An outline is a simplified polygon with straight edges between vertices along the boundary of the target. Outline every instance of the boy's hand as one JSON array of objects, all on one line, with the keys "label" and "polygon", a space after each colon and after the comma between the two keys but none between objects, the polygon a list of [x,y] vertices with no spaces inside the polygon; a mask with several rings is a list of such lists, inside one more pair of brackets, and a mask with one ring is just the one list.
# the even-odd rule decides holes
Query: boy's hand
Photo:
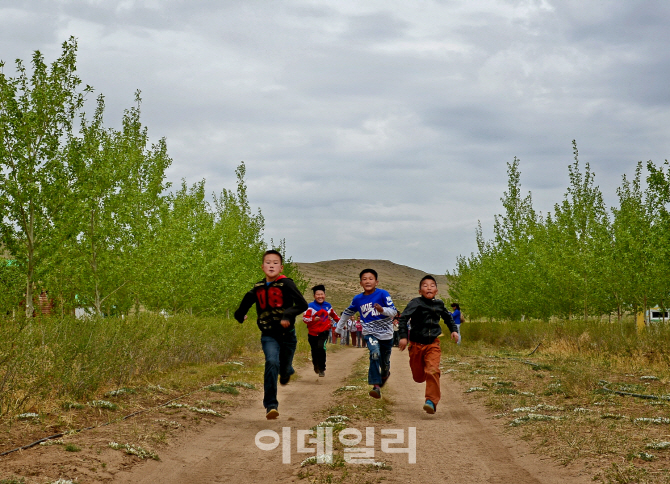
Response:
[{"label": "boy's hand", "polygon": [[321,320],[320,316],[315,316],[314,319],[315,322],[320,322]]},{"label": "boy's hand", "polygon": [[451,335],[451,337],[454,342],[458,342],[459,337],[459,333],[457,332],[452,332]]},{"label": "boy's hand", "polygon": [[398,343],[398,347],[400,351],[404,351],[407,346],[408,342],[407,338],[401,338]]},{"label": "boy's hand", "polygon": [[380,304],[376,303],[375,303],[374,307],[377,312],[381,314],[383,314],[383,308]]},{"label": "boy's hand", "polygon": [[286,320],[281,320],[281,323],[282,327],[287,328],[290,326],[290,321]]}]

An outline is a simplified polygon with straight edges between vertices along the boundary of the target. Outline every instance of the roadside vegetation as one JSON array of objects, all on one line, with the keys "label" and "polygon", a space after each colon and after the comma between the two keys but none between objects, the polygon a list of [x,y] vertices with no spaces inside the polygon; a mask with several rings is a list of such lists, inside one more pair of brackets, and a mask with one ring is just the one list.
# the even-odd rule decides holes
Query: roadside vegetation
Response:
[{"label": "roadside vegetation", "polygon": [[569,168],[569,184],[562,202],[555,204],[553,211],[545,214],[535,212],[531,194],[522,194],[518,158],[508,165],[508,189],[501,198],[504,213],[495,217],[492,239],[486,241],[481,224],[476,232],[477,252],[458,258],[456,270],[451,274],[450,299],[459,303],[467,317],[476,320],[578,319],[585,320],[592,318],[620,321],[626,314],[644,312],[651,307],[669,308],[670,294],[670,173],[667,161],[659,166],[652,162],[638,163],[633,178],[624,175],[617,191],[619,205],[608,210],[589,164],[580,165],[576,143],[574,143],[574,162]]},{"label": "roadside vegetation", "polygon": [[[184,428],[183,418],[197,423],[202,419],[221,418],[243,401],[248,390],[262,390],[264,361],[258,328],[252,318],[241,325],[233,320],[185,316],[171,318],[143,315],[137,320],[107,318],[103,320],[54,320],[34,320],[17,335],[13,345],[3,347],[12,351],[0,394],[3,410],[0,420],[0,453],[63,432],[64,439],[82,429],[116,422],[136,412],[145,412],[131,419],[145,430],[125,437],[127,441],[119,444],[155,449],[166,443],[171,434]],[[306,362],[310,352],[305,324],[297,324],[296,329],[299,340],[295,358],[296,366]]]}]

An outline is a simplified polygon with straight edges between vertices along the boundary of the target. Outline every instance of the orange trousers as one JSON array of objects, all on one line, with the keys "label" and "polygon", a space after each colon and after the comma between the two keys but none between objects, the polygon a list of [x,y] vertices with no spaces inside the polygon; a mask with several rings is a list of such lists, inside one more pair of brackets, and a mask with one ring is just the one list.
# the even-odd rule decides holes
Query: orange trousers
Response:
[{"label": "orange trousers", "polygon": [[441,356],[440,340],[437,337],[434,342],[426,345],[413,342],[409,342],[409,350],[410,366],[414,381],[420,383],[426,382],[425,398],[431,400],[436,406],[440,399],[441,395],[440,388],[440,375],[441,373],[439,368]]}]

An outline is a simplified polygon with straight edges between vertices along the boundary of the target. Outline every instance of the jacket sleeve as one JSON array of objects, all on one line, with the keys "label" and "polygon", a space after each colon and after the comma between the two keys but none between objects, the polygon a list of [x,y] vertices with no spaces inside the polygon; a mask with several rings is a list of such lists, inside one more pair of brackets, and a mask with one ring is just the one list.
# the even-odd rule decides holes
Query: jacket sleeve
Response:
[{"label": "jacket sleeve", "polygon": [[302,318],[303,320],[306,324],[311,323],[312,323],[314,318],[315,312],[312,308],[308,308],[303,314]]},{"label": "jacket sleeve", "polygon": [[390,294],[386,293],[387,294],[386,301],[386,305],[383,306],[383,315],[392,318],[394,318],[398,312],[391,298]]},{"label": "jacket sleeve", "polygon": [[329,316],[334,320],[337,322],[339,322],[340,318],[337,314],[333,308],[331,308],[329,312]]},{"label": "jacket sleeve", "polygon": [[355,315],[355,307],[351,306],[344,310],[341,317],[338,322],[336,329],[336,333],[341,335],[346,328],[346,325],[351,316]]},{"label": "jacket sleeve", "polygon": [[396,307],[383,307],[383,315],[391,318],[395,317],[398,312],[395,308]]},{"label": "jacket sleeve", "polygon": [[398,339],[406,339],[408,336],[408,322],[411,318],[412,314],[415,312],[418,307],[418,303],[414,300],[412,300],[403,311],[399,319],[398,326]]},{"label": "jacket sleeve", "polygon": [[445,307],[442,312],[441,316],[445,323],[449,329],[450,333],[457,332],[458,332],[458,330],[450,313],[449,312]]},{"label": "jacket sleeve", "polygon": [[243,299],[238,308],[234,313],[234,317],[239,323],[243,323],[245,316],[251,307],[256,301],[256,295],[254,289],[246,293]]},{"label": "jacket sleeve", "polygon": [[292,280],[286,277],[284,284],[287,291],[290,295],[293,302],[292,306],[285,309],[282,316],[282,320],[294,321],[297,316],[308,309],[308,304]]}]

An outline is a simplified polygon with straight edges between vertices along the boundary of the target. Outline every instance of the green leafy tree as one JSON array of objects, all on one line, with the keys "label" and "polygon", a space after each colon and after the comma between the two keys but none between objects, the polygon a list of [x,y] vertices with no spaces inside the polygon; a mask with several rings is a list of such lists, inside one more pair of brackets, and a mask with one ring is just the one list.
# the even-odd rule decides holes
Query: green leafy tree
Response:
[{"label": "green leafy tree", "polygon": [[652,220],[651,239],[652,250],[655,255],[655,272],[658,276],[655,279],[656,286],[655,291],[656,295],[655,302],[666,310],[669,306],[670,292],[670,279],[668,275],[670,271],[670,166],[667,159],[662,166],[656,167],[651,161],[647,162],[648,175],[647,180],[647,209]]},{"label": "green leafy tree", "polygon": [[114,290],[114,295],[109,297],[107,304],[110,309],[115,306],[121,311],[126,311],[134,304],[136,312],[140,310],[142,289],[151,260],[147,258],[147,253],[160,223],[159,216],[164,202],[163,193],[171,186],[165,179],[165,173],[172,161],[168,154],[166,141],[163,137],[156,143],[150,144],[148,129],[141,122],[141,98],[139,90],[135,97],[136,106],[124,112],[122,130],[112,132],[111,142],[118,173],[118,210],[113,218],[117,225],[123,228],[113,247],[120,254],[116,260],[115,268],[120,274],[107,290],[108,295]]},{"label": "green leafy tree", "polygon": [[202,297],[208,290],[206,273],[211,251],[208,244],[211,239],[214,217],[205,198],[205,180],[189,188],[184,181],[179,191],[166,196],[166,203],[161,213],[158,228],[145,252],[146,258],[152,262],[147,266],[148,276],[143,284],[144,294],[143,299],[150,308],[167,310],[173,313],[184,312],[199,313],[206,309]]},{"label": "green leafy tree", "polygon": [[[77,43],[72,37],[62,45],[62,55],[48,67],[41,53],[36,51],[32,59],[32,72],[30,76],[21,60],[16,61],[17,77],[9,77],[0,70],[0,214],[0,229],[3,243],[17,261],[25,277],[26,316],[33,314],[33,289],[44,261],[48,258],[58,234],[54,232],[54,216],[61,212],[65,197],[62,189],[66,185],[64,163],[61,141],[71,135],[74,120],[84,101],[84,95],[90,88],[80,89],[80,80],[75,73]],[[47,240],[52,242],[50,251],[46,245]],[[0,69],[5,66],[0,62]]]},{"label": "green leafy tree", "polygon": [[236,169],[236,190],[223,189],[220,195],[214,197],[214,206],[215,222],[210,246],[212,257],[207,275],[210,279],[210,286],[217,289],[209,294],[212,311],[219,313],[228,312],[237,307],[241,297],[261,275],[262,255],[266,247],[263,237],[265,220],[259,209],[256,213],[252,212],[248,198],[245,180],[246,165],[242,163]]},{"label": "green leafy tree", "polygon": [[513,163],[508,163],[508,188],[501,199],[506,213],[495,217],[494,229],[495,259],[496,284],[499,288],[497,306],[507,314],[507,318],[519,320],[524,315],[530,316],[535,312],[534,287],[535,262],[532,249],[533,235],[536,223],[536,215],[532,205],[532,197],[530,193],[523,198],[520,180],[519,161],[515,156]]},{"label": "green leafy tree", "polygon": [[563,282],[565,291],[570,297],[568,310],[570,314],[583,311],[583,317],[587,320],[590,307],[601,312],[607,305],[607,276],[605,272],[610,267],[607,263],[607,256],[610,249],[609,221],[601,193],[598,187],[594,185],[594,176],[587,162],[583,174],[580,168],[576,143],[573,141],[574,162],[569,168],[570,183],[563,203],[555,205],[554,221],[551,233],[557,248],[557,259],[564,268],[560,278]]}]

